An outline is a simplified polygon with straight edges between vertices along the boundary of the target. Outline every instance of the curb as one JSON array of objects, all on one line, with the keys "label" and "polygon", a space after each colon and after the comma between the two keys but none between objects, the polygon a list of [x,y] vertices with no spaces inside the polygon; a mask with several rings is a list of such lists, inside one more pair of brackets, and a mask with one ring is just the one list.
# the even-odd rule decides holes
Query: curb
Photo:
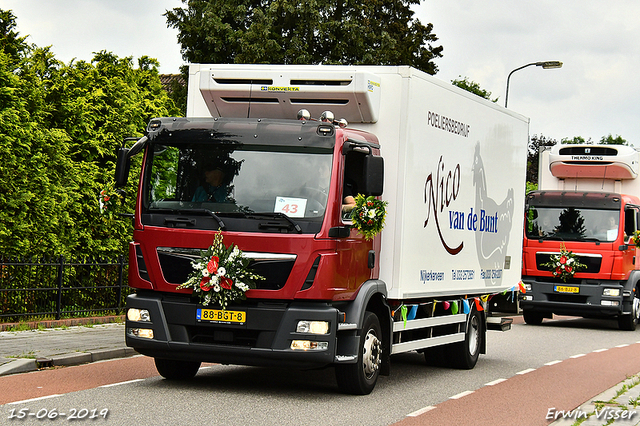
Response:
[{"label": "curb", "polygon": [[46,320],[10,323],[0,323],[0,332],[5,331],[10,331],[22,325],[26,326],[29,329],[37,329],[40,327],[47,328],[53,328],[65,326],[74,326],[93,325],[115,323],[124,323],[125,319],[125,315],[111,315],[113,316],[93,317],[88,317],[54,320]]},{"label": "curb", "polygon": [[49,358],[27,359],[21,358],[11,359],[10,361],[0,365],[0,376],[36,371],[41,369],[59,366],[70,366],[83,364],[112,359],[129,357],[139,355],[133,348],[127,347],[122,348],[108,349],[59,355]]}]

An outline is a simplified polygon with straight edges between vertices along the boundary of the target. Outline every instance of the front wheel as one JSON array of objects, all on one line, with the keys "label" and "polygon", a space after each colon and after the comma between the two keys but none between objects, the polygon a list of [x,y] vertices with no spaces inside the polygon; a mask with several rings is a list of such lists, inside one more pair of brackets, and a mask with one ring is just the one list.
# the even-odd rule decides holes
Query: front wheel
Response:
[{"label": "front wheel", "polygon": [[638,296],[637,291],[635,291],[632,303],[632,308],[631,313],[626,315],[622,315],[618,317],[618,325],[621,330],[630,331],[635,331],[638,323],[640,319],[640,299]]},{"label": "front wheel", "polygon": [[374,314],[366,311],[364,319],[362,331],[359,341],[359,346],[357,362],[353,364],[336,365],[335,369],[336,379],[340,389],[347,393],[359,395],[365,395],[371,393],[375,386],[379,375],[383,349],[382,334],[378,317]]},{"label": "front wheel", "polygon": [[532,312],[524,309],[523,314],[523,318],[526,324],[533,325],[541,325],[543,321],[544,317],[544,315],[540,313],[536,312]]},{"label": "front wheel", "polygon": [[154,358],[156,368],[159,374],[168,380],[185,380],[193,378],[197,373],[202,362],[169,360],[168,359]]}]

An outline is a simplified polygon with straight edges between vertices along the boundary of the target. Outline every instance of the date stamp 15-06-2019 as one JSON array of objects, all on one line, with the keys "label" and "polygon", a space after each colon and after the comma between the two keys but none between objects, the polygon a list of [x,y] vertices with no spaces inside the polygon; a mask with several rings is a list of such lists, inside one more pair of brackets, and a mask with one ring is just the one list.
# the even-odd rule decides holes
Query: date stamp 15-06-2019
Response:
[{"label": "date stamp 15-06-2019", "polygon": [[32,410],[29,408],[14,408],[9,411],[8,418],[10,420],[19,420],[33,418],[40,420],[55,420],[59,418],[69,420],[91,420],[106,419],[109,413],[109,408],[95,409],[80,408],[82,409],[71,408],[70,410],[61,411],[55,408],[51,409],[43,408],[36,410]]}]

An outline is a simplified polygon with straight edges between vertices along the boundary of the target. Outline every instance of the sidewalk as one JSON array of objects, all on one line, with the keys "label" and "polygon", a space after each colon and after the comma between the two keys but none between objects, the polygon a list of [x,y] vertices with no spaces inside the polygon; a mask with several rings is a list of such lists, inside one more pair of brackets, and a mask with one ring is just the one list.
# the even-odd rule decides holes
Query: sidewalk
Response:
[{"label": "sidewalk", "polygon": [[8,331],[0,331],[0,376],[4,375],[34,371],[40,368],[74,365],[108,359],[125,357],[135,355],[135,351],[125,346],[124,323],[111,323],[86,326],[73,326],[65,328],[58,328],[12,332]]},{"label": "sidewalk", "polygon": [[629,425],[635,426],[640,424],[640,372],[632,377],[607,390],[586,402],[570,412],[561,413],[568,415],[563,420],[561,415],[550,426],[570,426],[574,425],[587,426],[597,426],[612,425],[616,426]]},{"label": "sidewalk", "polygon": [[[137,354],[134,350],[125,346],[124,323],[111,323],[88,326],[73,326],[66,328],[59,328],[13,332],[9,331],[0,331],[0,376],[26,372],[48,367],[77,365],[102,360],[131,356]],[[619,425],[640,425],[640,373],[605,391],[568,412],[550,413],[549,421],[552,426],[570,426],[576,424],[583,426],[599,426],[608,424]]]}]

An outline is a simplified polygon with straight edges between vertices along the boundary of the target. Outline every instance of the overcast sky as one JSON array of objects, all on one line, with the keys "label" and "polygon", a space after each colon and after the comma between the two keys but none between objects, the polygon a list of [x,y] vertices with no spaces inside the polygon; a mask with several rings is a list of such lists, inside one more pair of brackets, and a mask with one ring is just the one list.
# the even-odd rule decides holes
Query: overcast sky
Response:
[{"label": "overcast sky", "polygon": [[[609,134],[620,136],[640,148],[640,84],[637,76],[640,69],[640,3],[636,0],[554,0],[429,0],[416,7],[416,16],[423,24],[432,23],[438,40],[435,44],[444,46],[443,57],[435,61],[439,69],[436,77],[447,82],[465,76],[500,99],[497,103],[504,106],[507,75],[511,70],[533,62],[555,60],[564,62],[563,68],[546,70],[533,66],[515,72],[510,79],[508,108],[531,118],[530,133],[557,139],[579,136],[596,141]],[[175,30],[167,28],[164,10],[182,6],[181,0],[0,0],[0,8],[13,10],[20,35],[29,35],[28,41],[39,46],[51,46],[56,58],[66,63],[73,59],[91,60],[93,51],[108,50],[121,57],[146,55],[160,60],[160,73],[176,73],[182,62]]]}]

